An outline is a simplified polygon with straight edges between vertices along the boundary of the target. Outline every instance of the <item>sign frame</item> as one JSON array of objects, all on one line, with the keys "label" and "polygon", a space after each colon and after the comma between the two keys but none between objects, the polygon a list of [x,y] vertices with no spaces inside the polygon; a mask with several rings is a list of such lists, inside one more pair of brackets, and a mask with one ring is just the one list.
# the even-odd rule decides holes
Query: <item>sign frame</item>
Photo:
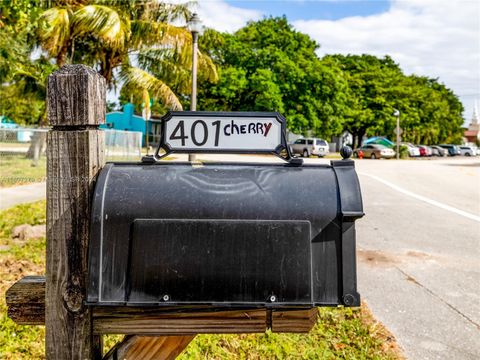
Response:
[{"label": "sign frame", "polygon": [[[272,154],[290,163],[299,164],[303,163],[303,159],[294,158],[287,143],[286,136],[286,120],[282,115],[277,112],[221,112],[199,111],[169,111],[166,115],[161,118],[161,139],[154,155],[148,159],[144,157],[143,161],[148,162],[155,162],[173,153],[216,153],[239,154]],[[206,149],[198,148],[183,148],[179,149],[171,146],[166,138],[166,134],[167,123],[175,117],[192,118],[192,122],[195,117],[234,118],[257,118],[262,118],[275,119],[278,123],[280,127],[280,135],[279,144],[273,149],[227,149],[223,148],[215,149],[210,148]],[[282,151],[286,151],[286,156],[282,156]],[[161,148],[166,152],[160,155]]]}]

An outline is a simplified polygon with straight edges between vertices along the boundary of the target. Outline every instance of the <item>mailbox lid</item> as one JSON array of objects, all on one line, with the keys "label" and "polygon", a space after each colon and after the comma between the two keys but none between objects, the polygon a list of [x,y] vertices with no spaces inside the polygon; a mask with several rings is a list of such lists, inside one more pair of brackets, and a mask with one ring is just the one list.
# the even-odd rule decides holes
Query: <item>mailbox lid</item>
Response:
[{"label": "mailbox lid", "polygon": [[[285,295],[277,295],[283,305],[323,303],[335,304],[339,302],[339,288],[338,269],[342,259],[337,259],[341,246],[335,223],[341,217],[337,178],[331,166],[325,165],[294,167],[281,164],[208,164],[194,168],[188,163],[165,163],[153,165],[135,164],[109,164],[102,170],[97,184],[93,201],[93,212],[89,266],[88,302],[105,305],[126,304],[158,304],[159,295],[168,295],[174,303],[176,291],[178,303],[189,302],[214,304],[264,304],[268,302],[264,295],[273,292],[282,293],[272,285],[247,295],[230,287],[229,295],[209,291],[187,290],[181,291],[163,288],[161,284],[173,280],[157,274],[163,266],[158,259],[166,260],[160,255],[152,255],[159,247],[168,245],[165,238],[150,236],[158,225],[159,233],[175,227],[175,221],[184,221],[185,229],[193,225],[189,221],[197,220],[209,223],[229,221],[227,228],[238,222],[244,225],[256,222],[265,224],[284,223],[309,224],[308,244],[295,251],[295,242],[307,243],[303,236],[273,239],[264,236],[248,237],[243,242],[243,253],[253,257],[252,247],[261,248],[257,253],[264,260],[273,257],[271,269],[278,265],[283,253],[302,260],[302,264],[291,265],[300,278],[295,295],[286,290]],[[194,243],[195,236],[174,239],[170,255],[183,249],[179,244],[188,241],[191,251],[200,254],[209,249],[198,242]],[[217,277],[207,276],[202,281],[210,282],[203,289],[212,288],[217,281]],[[235,279],[223,277],[220,281],[241,282],[241,275]],[[268,251],[276,240],[279,244],[277,253]],[[259,281],[258,274],[246,277],[252,282]],[[151,270],[140,267],[142,256]],[[310,274],[308,284],[304,272],[307,267]],[[229,238],[228,248],[238,243]],[[275,277],[267,271],[263,278]],[[235,265],[240,269],[243,263],[239,260]],[[274,280],[285,281],[279,274]],[[141,290],[151,286],[155,291]],[[183,270],[190,274],[191,270],[184,266]],[[244,228],[242,234],[253,230]],[[256,289],[249,284],[245,289]],[[214,266],[207,261],[206,266]],[[211,273],[218,271],[213,267]]]}]

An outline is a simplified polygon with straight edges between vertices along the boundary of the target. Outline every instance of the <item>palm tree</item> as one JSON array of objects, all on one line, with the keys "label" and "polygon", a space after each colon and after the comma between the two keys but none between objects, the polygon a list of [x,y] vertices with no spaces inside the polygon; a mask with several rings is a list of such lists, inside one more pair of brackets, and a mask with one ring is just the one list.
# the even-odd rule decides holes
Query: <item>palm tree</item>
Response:
[{"label": "palm tree", "polygon": [[[181,103],[170,86],[182,90],[186,87],[188,70],[191,65],[191,35],[185,28],[169,25],[171,21],[188,19],[191,14],[189,8],[191,4],[168,4],[157,1],[85,1],[66,0],[64,4],[46,10],[40,17],[38,37],[40,45],[51,57],[55,58],[58,66],[71,62],[80,62],[95,66],[106,79],[110,88],[116,85],[119,79],[125,85],[147,89],[155,97],[161,99],[166,106],[172,109],[182,109]],[[199,53],[199,67],[209,80],[216,81],[217,75],[215,67],[209,57]],[[116,69],[120,69],[118,79],[113,75]]]}]

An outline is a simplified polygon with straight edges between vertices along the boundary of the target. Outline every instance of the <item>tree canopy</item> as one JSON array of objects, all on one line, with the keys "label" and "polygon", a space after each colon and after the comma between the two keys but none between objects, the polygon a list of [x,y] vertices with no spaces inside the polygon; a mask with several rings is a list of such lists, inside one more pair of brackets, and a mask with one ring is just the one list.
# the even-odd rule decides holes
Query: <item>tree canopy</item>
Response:
[{"label": "tree canopy", "polygon": [[306,35],[298,32],[288,23],[285,17],[264,19],[256,22],[251,22],[234,34],[223,34],[210,30],[201,39],[202,48],[208,53],[218,67],[220,78],[217,84],[204,84],[199,94],[199,107],[206,110],[241,111],[278,111],[286,116],[289,130],[299,134],[320,136],[328,138],[333,135],[339,135],[346,130],[353,134],[355,145],[359,144],[364,136],[383,135],[393,139],[396,119],[393,115],[394,109],[400,110],[403,133],[403,140],[418,143],[460,142],[462,134],[462,104],[452,91],[435,79],[413,75],[405,75],[398,64],[388,56],[381,58],[371,55],[328,55],[320,58],[316,55],[319,45]]},{"label": "tree canopy", "polygon": [[[286,117],[288,129],[299,134],[329,138],[346,130],[353,134],[356,146],[364,136],[381,135],[393,138],[395,125],[394,109],[400,110],[404,141],[427,144],[462,141],[463,107],[457,96],[437,79],[403,73],[401,67],[388,56],[381,58],[371,55],[328,55],[320,58],[316,55],[320,45],[307,35],[295,30],[284,17],[269,17],[249,24],[232,34],[222,33],[209,29],[200,37],[198,110],[215,111],[278,111]],[[16,0],[0,3],[0,112],[22,123],[43,123],[45,119],[45,77],[56,68],[66,63],[82,63],[92,66],[104,76],[112,89],[120,89],[120,102],[133,101],[137,106],[141,104],[143,88],[156,100],[152,110],[159,116],[169,109],[182,109],[190,104],[192,37],[187,28],[172,25],[186,20],[191,16],[190,3],[168,3],[160,1],[139,1],[73,0],[43,1]]]},{"label": "tree canopy", "polygon": [[285,115],[289,129],[299,133],[328,136],[341,131],[341,110],[345,103],[343,92],[346,82],[339,68],[325,66],[318,58],[315,52],[319,45],[306,35],[294,30],[284,17],[266,19],[256,22],[252,22],[232,35],[218,33],[212,30],[206,33],[201,39],[202,46],[218,66],[220,78],[218,83],[205,85],[199,93],[199,105],[202,109],[232,111],[277,111]]},{"label": "tree canopy", "polygon": [[[140,1],[72,0],[40,1],[16,0],[0,3],[0,77],[2,81],[2,97],[12,99],[2,106],[2,113],[18,118],[26,114],[14,110],[13,103],[22,101],[22,95],[26,95],[23,83],[33,75],[37,75],[38,84],[44,86],[45,80],[42,76],[67,63],[83,63],[94,67],[105,77],[110,88],[125,87],[124,93],[128,95],[139,93],[146,89],[156,98],[163,111],[170,109],[182,110],[183,106],[176,89],[186,89],[190,83],[189,71],[191,67],[192,49],[192,36],[186,28],[172,25],[174,21],[185,22],[191,15],[190,7],[193,3],[175,4],[158,1]],[[199,71],[210,81],[217,81],[216,69],[209,57],[199,52]],[[38,122],[38,118],[31,113],[27,122]],[[40,68],[43,63],[45,71],[33,74],[33,70]],[[44,96],[40,88],[37,95],[43,102]]]},{"label": "tree canopy", "polygon": [[402,136],[405,141],[420,144],[433,144],[443,142],[461,142],[463,120],[462,116],[463,108],[461,103],[453,93],[437,80],[413,75],[405,76],[399,66],[388,55],[381,59],[371,55],[333,55],[324,57],[323,62],[334,63],[341,68],[346,77],[348,85],[347,108],[344,117],[344,128],[352,133],[358,145],[364,135],[382,135],[395,139],[394,130],[396,126],[396,119],[393,115],[394,109],[398,109],[401,114],[401,126],[403,130]]}]

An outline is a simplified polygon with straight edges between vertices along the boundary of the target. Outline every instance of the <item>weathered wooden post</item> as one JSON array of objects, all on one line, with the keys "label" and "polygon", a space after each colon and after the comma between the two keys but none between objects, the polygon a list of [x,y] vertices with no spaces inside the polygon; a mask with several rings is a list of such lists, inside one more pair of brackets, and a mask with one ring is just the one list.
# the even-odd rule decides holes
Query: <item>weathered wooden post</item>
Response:
[{"label": "weathered wooden post", "polygon": [[48,119],[53,128],[48,134],[47,143],[47,248],[45,320],[46,330],[46,359],[90,359],[100,356],[100,339],[93,336],[91,310],[85,306],[87,262],[89,235],[91,193],[96,176],[104,164],[104,133],[98,129],[98,125],[104,123],[105,117],[106,80],[92,69],[83,65],[66,65],[48,77]]}]

